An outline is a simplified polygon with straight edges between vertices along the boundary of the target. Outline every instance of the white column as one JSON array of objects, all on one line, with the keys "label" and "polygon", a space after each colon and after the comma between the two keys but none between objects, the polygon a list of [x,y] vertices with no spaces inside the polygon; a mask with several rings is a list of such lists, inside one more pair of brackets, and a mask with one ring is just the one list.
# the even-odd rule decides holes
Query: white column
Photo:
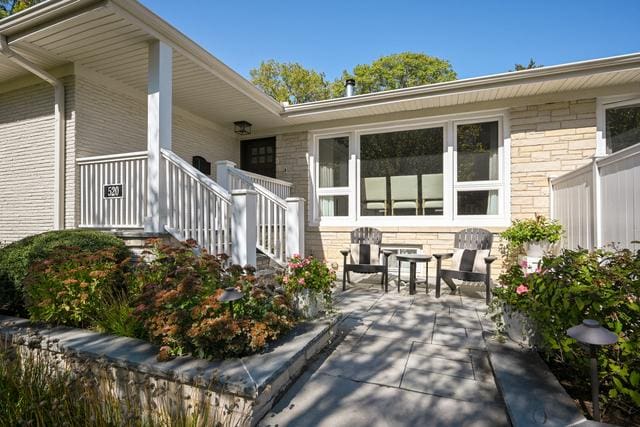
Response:
[{"label": "white column", "polygon": [[236,163],[228,160],[221,160],[216,162],[216,182],[228,191],[232,190],[231,186],[229,170],[236,167]]},{"label": "white column", "polygon": [[148,68],[148,109],[147,132],[148,140],[147,147],[148,153],[147,218],[145,222],[145,231],[154,232],[163,232],[167,217],[167,200],[165,180],[165,172],[161,166],[161,149],[171,149],[172,137],[172,51],[171,47],[162,42],[156,40],[149,43]]},{"label": "white column", "polygon": [[303,256],[305,251],[304,244],[304,232],[305,228],[304,211],[304,198],[286,198],[287,207],[286,220],[286,257],[289,258],[295,254],[299,254]]},{"label": "white column", "polygon": [[243,266],[248,265],[256,266],[257,224],[257,193],[253,190],[240,189],[232,191],[231,223],[232,251],[232,263]]}]

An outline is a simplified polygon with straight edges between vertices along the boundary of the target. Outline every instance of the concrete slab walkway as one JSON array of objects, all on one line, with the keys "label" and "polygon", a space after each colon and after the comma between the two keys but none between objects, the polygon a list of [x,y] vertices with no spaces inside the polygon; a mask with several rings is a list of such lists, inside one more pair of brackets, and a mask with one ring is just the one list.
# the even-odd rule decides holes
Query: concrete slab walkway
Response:
[{"label": "concrete slab walkway", "polygon": [[378,283],[361,283],[336,294],[336,307],[347,316],[340,325],[341,336],[336,345],[326,351],[293,385],[261,422],[261,426],[368,426],[510,426],[503,402],[494,381],[486,350],[485,339],[493,324],[485,318],[486,305],[481,293],[469,292],[462,296],[448,294],[446,290],[439,299],[435,299],[433,286],[427,296],[423,287],[415,296],[409,296],[405,287],[399,295],[391,285],[388,295],[381,291]]}]

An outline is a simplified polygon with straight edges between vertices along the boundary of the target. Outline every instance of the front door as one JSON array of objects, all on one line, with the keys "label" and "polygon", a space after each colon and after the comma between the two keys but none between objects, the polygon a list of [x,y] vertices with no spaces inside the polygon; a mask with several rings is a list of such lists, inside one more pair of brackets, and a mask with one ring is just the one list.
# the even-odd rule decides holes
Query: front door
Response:
[{"label": "front door", "polygon": [[276,141],[275,137],[257,139],[241,141],[241,169],[258,174],[274,178],[276,178],[276,162],[275,157]]}]

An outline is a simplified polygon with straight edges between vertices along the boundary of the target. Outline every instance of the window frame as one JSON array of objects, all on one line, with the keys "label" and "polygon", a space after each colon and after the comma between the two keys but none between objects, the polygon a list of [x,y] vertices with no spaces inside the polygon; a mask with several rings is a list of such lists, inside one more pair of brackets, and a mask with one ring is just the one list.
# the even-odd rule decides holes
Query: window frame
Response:
[{"label": "window frame", "polygon": [[596,100],[596,156],[601,157],[610,155],[615,153],[611,153],[607,151],[606,131],[606,111],[609,109],[623,107],[636,104],[640,104],[640,93],[630,93],[632,94],[603,97],[598,97]]},{"label": "window frame", "polygon": [[[351,227],[364,226],[383,227],[387,226],[400,227],[439,227],[490,226],[503,227],[509,225],[511,212],[510,199],[510,128],[508,108],[478,112],[445,115],[428,118],[403,120],[314,130],[309,132],[308,145],[309,182],[309,199],[308,220],[310,226],[346,226]],[[443,214],[431,216],[420,215],[412,216],[361,216],[360,211],[361,196],[360,185],[360,135],[432,128],[443,127]],[[480,123],[498,121],[498,167],[499,179],[494,181],[476,181],[457,184],[456,144],[456,124]],[[342,136],[349,136],[349,187],[322,189],[318,187],[318,141],[322,139]],[[456,215],[457,188],[472,190],[498,190],[498,215]],[[344,217],[319,217],[319,195],[349,195],[349,215]]]},{"label": "window frame", "polygon": [[[476,119],[455,120],[452,122],[453,126],[453,185],[453,213],[454,219],[464,218],[473,220],[490,218],[497,219],[501,218],[505,209],[504,190],[504,171],[505,167],[503,118],[499,116],[493,119],[480,120]],[[458,125],[489,123],[492,122],[498,122],[498,180],[468,181],[458,181],[458,152],[457,147]],[[486,191],[489,190],[498,190],[498,213],[495,215],[458,215],[458,192],[471,191]]]}]

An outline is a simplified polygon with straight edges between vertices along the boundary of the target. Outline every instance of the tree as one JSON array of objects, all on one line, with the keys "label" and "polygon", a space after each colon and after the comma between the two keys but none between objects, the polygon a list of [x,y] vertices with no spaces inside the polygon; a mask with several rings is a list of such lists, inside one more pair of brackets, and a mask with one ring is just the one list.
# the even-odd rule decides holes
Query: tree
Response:
[{"label": "tree", "polygon": [[0,19],[10,15],[14,14],[34,5],[38,3],[43,0],[0,0]]},{"label": "tree", "polygon": [[519,71],[537,68],[543,67],[543,65],[538,65],[533,58],[530,58],[529,64],[525,66],[523,65],[518,63],[514,64],[514,70],[509,70],[512,71]]},{"label": "tree", "polygon": [[250,74],[252,83],[261,88],[264,92],[280,102],[288,102],[293,104],[316,101],[329,98],[329,85],[324,74],[316,71],[307,69],[298,63],[280,63],[274,60],[262,61],[258,68],[250,70]]},{"label": "tree", "polygon": [[409,87],[455,80],[457,76],[449,61],[421,53],[404,52],[381,57],[369,64],[356,65],[351,73],[344,71],[341,81],[335,81],[332,87],[332,93],[335,97],[343,96],[344,91],[342,83],[347,78],[356,78],[356,93],[361,94]]},{"label": "tree", "polygon": [[356,78],[356,93],[361,94],[454,80],[456,75],[448,61],[420,53],[405,52],[381,57],[369,64],[359,64],[351,72],[344,70],[341,77],[333,81],[328,81],[323,73],[307,69],[297,63],[280,63],[274,60],[263,61],[259,67],[250,71],[251,81],[269,95],[280,102],[284,101],[294,104],[344,96],[344,83],[346,79]]}]

